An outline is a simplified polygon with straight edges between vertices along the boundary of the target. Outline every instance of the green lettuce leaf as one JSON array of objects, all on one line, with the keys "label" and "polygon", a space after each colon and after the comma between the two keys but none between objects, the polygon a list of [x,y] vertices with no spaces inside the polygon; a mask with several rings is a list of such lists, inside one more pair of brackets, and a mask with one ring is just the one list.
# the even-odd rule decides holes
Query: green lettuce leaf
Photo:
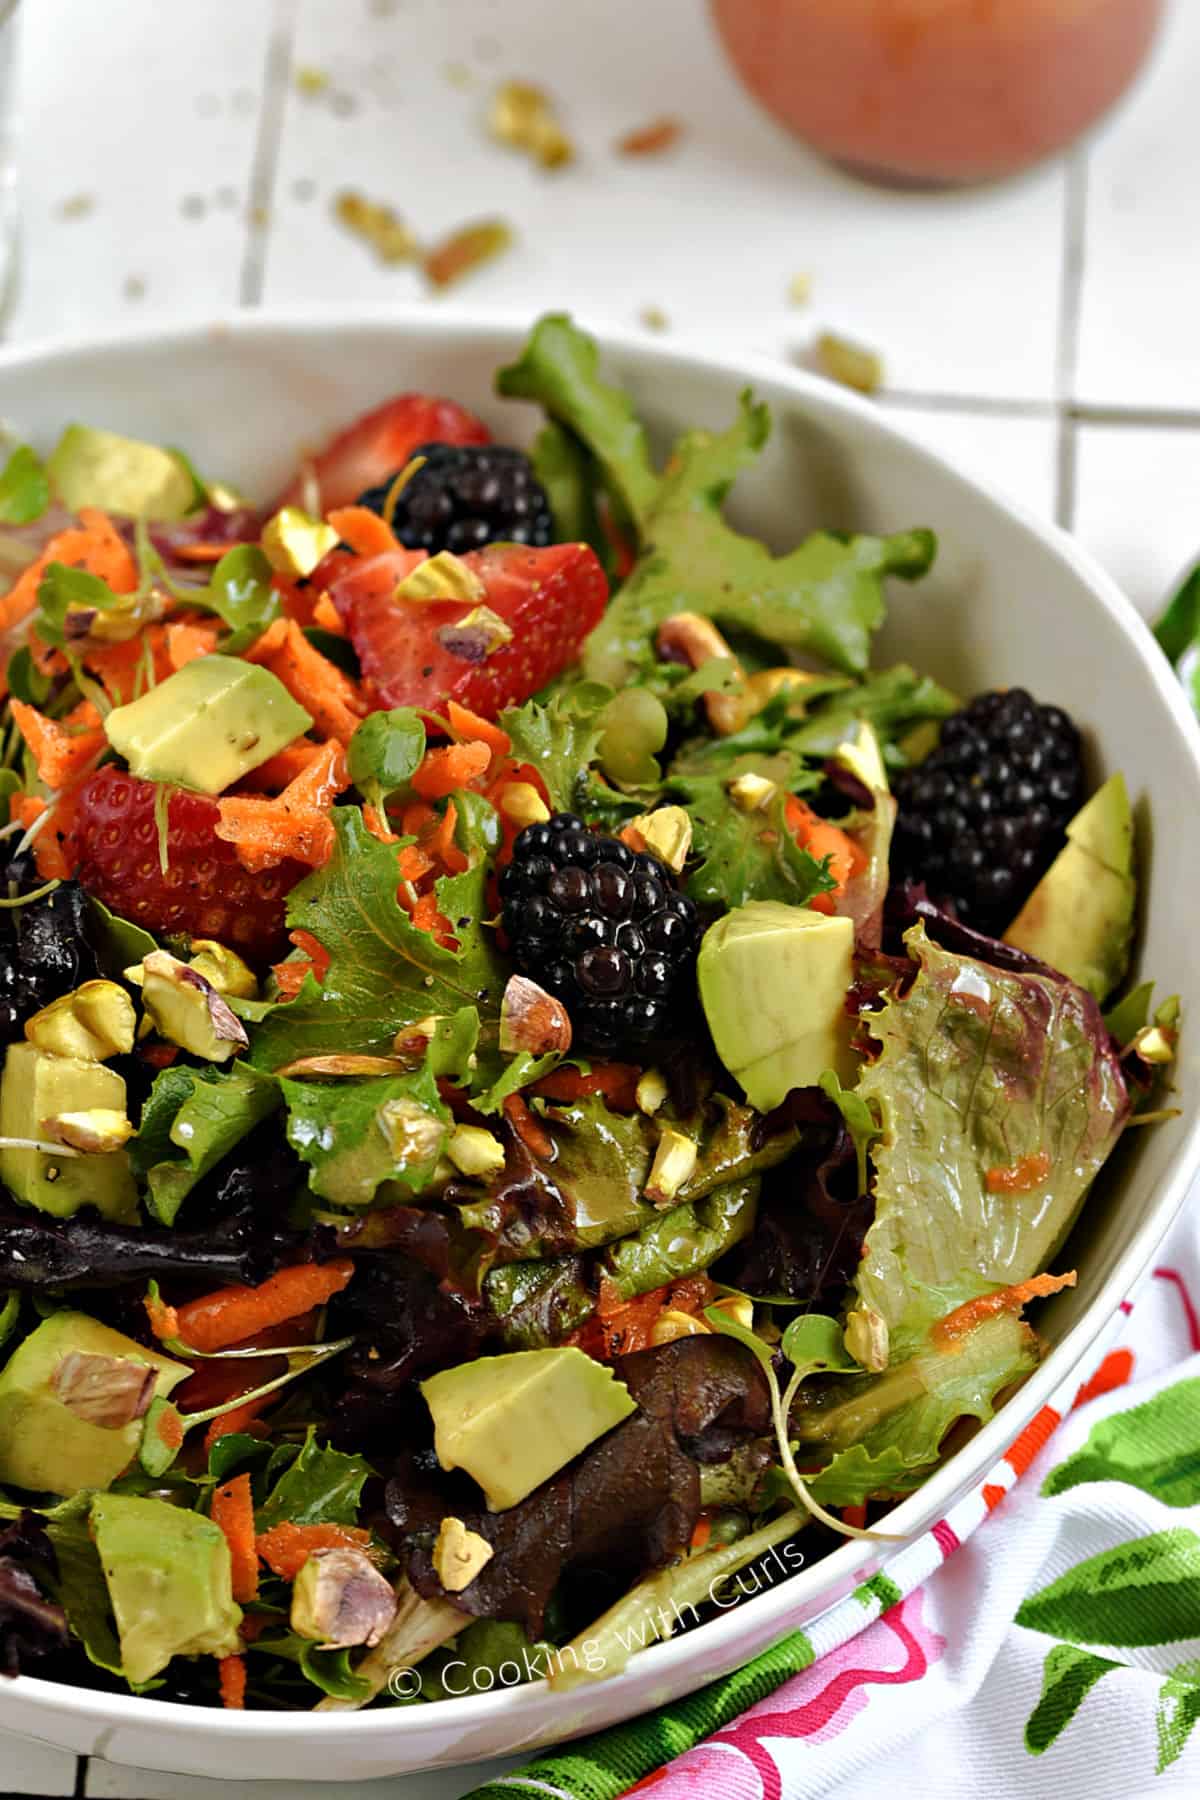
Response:
[{"label": "green lettuce leaf", "polygon": [[[410,1075],[342,1082],[303,1081],[284,1078],[279,1082],[289,1113],[287,1131],[289,1141],[310,1168],[310,1190],[341,1207],[355,1208],[370,1205],[382,1183],[396,1188],[401,1196],[419,1191],[429,1183],[444,1148],[451,1116],[438,1094],[434,1075],[427,1062]],[[428,1132],[407,1127],[389,1136],[385,1127],[389,1109],[416,1109],[414,1124],[428,1126]]]},{"label": "green lettuce leaf", "polygon": [[753,1177],[718,1188],[699,1200],[675,1206],[652,1219],[637,1232],[610,1244],[603,1259],[608,1279],[622,1299],[629,1299],[677,1279],[702,1272],[753,1229],[756,1214],[759,1182]]},{"label": "green lettuce leaf", "polygon": [[733,803],[722,781],[710,780],[687,783],[686,807],[693,824],[693,850],[700,863],[688,879],[687,891],[695,900],[732,908],[751,900],[771,900],[800,905],[835,886],[825,861],[819,861],[798,844],[784,817],[787,795],[782,789],[763,810],[746,811]]},{"label": "green lettuce leaf", "polygon": [[[1094,1176],[1115,1144],[1129,1111],[1126,1086],[1096,1005],[1082,990],[1059,978],[1005,971],[940,948],[917,925],[905,937],[919,972],[909,991],[866,1020],[882,1051],[859,1081],[858,1094],[876,1109],[884,1134],[875,1148],[876,1212],[854,1282],[858,1303],[879,1313],[889,1328],[893,1356],[918,1344],[929,1325],[974,1296],[1032,1277],[1045,1268],[1066,1236]],[[1047,1174],[1026,1192],[990,1192],[987,1172],[1044,1157]]]},{"label": "green lettuce leaf", "polygon": [[862,682],[811,701],[806,694],[805,714],[786,732],[788,745],[807,757],[827,758],[864,722],[871,726],[889,762],[900,765],[906,760],[896,746],[918,725],[943,719],[960,708],[958,698],[930,677],[918,675],[910,666],[902,664],[868,675]]},{"label": "green lettuce leaf", "polygon": [[665,617],[683,610],[699,612],[726,627],[792,650],[817,655],[840,669],[858,673],[867,666],[870,635],[883,620],[883,578],[890,573],[913,579],[927,570],[936,548],[931,534],[920,530],[883,539],[816,533],[790,555],[774,559],[763,545],[732,530],[719,510],[738,473],[755,460],[770,433],[768,409],[744,394],[737,421],[723,433],[689,432],[676,443],[664,474],[654,470],[645,434],[626,392],[599,380],[597,345],[562,314],[540,320],[518,362],[498,373],[500,393],[536,401],[591,452],[618,514],[634,528],[640,556],[584,650],[584,673],[619,690],[651,655],[654,632]]},{"label": "green lettuce leaf", "polygon": [[38,519],[48,509],[50,502],[50,489],[44,466],[33,450],[28,445],[20,445],[13,450],[0,474],[0,525],[23,525]]},{"label": "green lettuce leaf", "polygon": [[255,1068],[273,1070],[303,1056],[331,1052],[388,1053],[397,1032],[432,1014],[453,1014],[473,1006],[482,1020],[497,1021],[506,975],[485,920],[486,858],[478,841],[467,845],[471,859],[467,872],[438,882],[439,906],[454,923],[459,948],[447,949],[414,925],[396,901],[398,846],[380,843],[366,830],[359,807],[341,805],[332,815],[338,839],[330,862],[298,885],[289,896],[288,924],[308,930],[330,954],[329,968],[321,985],[309,974],[295,999],[272,1009],[252,1031],[249,1058]]},{"label": "green lettuce leaf", "polygon": [[595,762],[603,731],[602,714],[613,692],[601,683],[577,681],[553,690],[544,702],[532,700],[501,715],[500,723],[512,740],[514,758],[533,766],[543,778],[554,810],[572,811],[580,803],[587,786],[589,767]]},{"label": "green lettuce leaf", "polygon": [[546,494],[554,521],[556,542],[580,541],[589,544],[611,577],[612,545],[602,527],[597,504],[597,485],[593,459],[576,437],[552,420],[539,433],[530,453],[534,473]]},{"label": "green lettuce leaf", "polygon": [[144,1105],[138,1131],[127,1147],[136,1173],[146,1178],[148,1210],[164,1225],[173,1225],[181,1205],[195,1184],[281,1103],[277,1082],[238,1061],[226,1068],[173,1066],[159,1072]]},{"label": "green lettuce leaf", "polygon": [[256,1513],[256,1529],[261,1533],[283,1523],[306,1525],[329,1523],[347,1525],[357,1524],[362,1487],[374,1471],[361,1456],[344,1454],[317,1442],[314,1431],[310,1429],[298,1456],[282,1474]]}]

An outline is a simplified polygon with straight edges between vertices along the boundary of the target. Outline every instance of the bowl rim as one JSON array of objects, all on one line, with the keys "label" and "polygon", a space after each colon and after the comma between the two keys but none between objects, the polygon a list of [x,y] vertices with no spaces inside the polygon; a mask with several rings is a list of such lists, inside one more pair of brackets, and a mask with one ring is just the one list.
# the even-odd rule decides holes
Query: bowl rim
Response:
[{"label": "bowl rim", "polygon": [[[600,345],[601,356],[725,380],[734,392],[748,385],[780,388],[819,411],[861,423],[938,476],[1016,524],[1071,570],[1115,623],[1148,674],[1163,712],[1182,740],[1200,800],[1200,724],[1143,617],[1099,562],[1068,533],[986,479],[967,474],[883,407],[810,372],[759,353],[710,349],[683,333],[666,342],[576,314]],[[1200,1112],[1187,1125],[1152,1205],[1087,1311],[991,1421],[888,1515],[887,1525],[910,1545],[1004,1455],[1005,1449],[1080,1364],[1142,1278],[1183,1206],[1200,1165]],[[437,338],[450,345],[510,340],[515,351],[532,324],[527,309],[478,307],[441,314],[412,302],[406,305],[306,306],[173,317],[138,329],[114,329],[22,341],[0,347],[0,382],[9,371],[57,364],[74,356],[161,350],[237,339],[250,342],[336,330],[341,337],[387,332],[401,339]],[[161,1727],[165,1733],[193,1724],[243,1740],[294,1741],[299,1730],[333,1734],[350,1730],[377,1739],[419,1724],[405,1706],[353,1714],[238,1712],[101,1692],[22,1674],[5,1688],[29,1710],[20,1727],[27,1732],[53,1712],[119,1727]],[[871,1540],[848,1540],[829,1554],[710,1622],[635,1653],[624,1670],[595,1684],[611,1697],[661,1685],[692,1658],[700,1641],[712,1653],[735,1637],[749,1607],[787,1636],[802,1600],[829,1588],[828,1607],[869,1573],[884,1551]],[[544,1682],[508,1688],[499,1686],[454,1700],[454,1722],[464,1738],[493,1721],[513,1722],[547,1700]],[[612,1718],[628,1718],[642,1708],[609,1707]],[[535,1743],[549,1742],[553,1733],[539,1728]],[[567,1713],[574,1695],[555,1697]],[[810,1627],[823,1606],[804,1620]]]}]

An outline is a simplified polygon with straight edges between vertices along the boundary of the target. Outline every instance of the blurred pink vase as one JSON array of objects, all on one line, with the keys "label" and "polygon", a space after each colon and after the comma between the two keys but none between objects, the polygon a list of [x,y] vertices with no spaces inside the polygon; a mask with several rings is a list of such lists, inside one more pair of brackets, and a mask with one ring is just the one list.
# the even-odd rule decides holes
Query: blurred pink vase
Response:
[{"label": "blurred pink vase", "polygon": [[1147,53],[1163,11],[1163,0],[711,0],[714,17],[726,50],[745,84],[769,111],[819,152],[870,176],[919,185],[963,184],[991,180],[1013,173],[1068,145],[1109,109],[1132,81]]}]

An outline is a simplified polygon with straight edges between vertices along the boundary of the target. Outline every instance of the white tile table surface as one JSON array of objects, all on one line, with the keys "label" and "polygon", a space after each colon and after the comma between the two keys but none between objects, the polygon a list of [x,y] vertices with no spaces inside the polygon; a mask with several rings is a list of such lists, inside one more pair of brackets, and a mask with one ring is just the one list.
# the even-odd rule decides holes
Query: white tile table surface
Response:
[{"label": "white tile table surface", "polygon": [[[1200,139],[1195,128],[1195,72],[1200,66],[1200,3],[1177,0],[1151,68],[1133,97],[1084,150],[1017,182],[966,195],[886,194],[859,185],[813,159],[757,110],[727,72],[697,0],[277,0],[207,0],[198,8],[145,0],[26,0],[23,53],[22,265],[7,335],[14,340],[250,306],[408,302],[426,297],[415,270],[381,264],[333,219],[332,199],[346,187],[392,205],[427,239],[478,216],[504,215],[519,234],[516,249],[430,305],[497,306],[522,319],[551,304],[635,328],[645,307],[661,308],[671,333],[796,359],[826,325],[883,351],[889,380],[881,403],[968,468],[1077,531],[1148,614],[1200,542]],[[139,1773],[0,1735],[0,1795],[88,1795],[100,1800],[233,1800],[234,1784]],[[570,169],[547,175],[489,142],[481,122],[490,90],[506,76],[535,80],[553,92],[581,155]],[[468,1772],[305,1791],[317,1799],[452,1800],[474,1781]],[[615,138],[666,113],[686,127],[675,148],[654,159],[617,158]],[[787,283],[801,270],[813,280],[809,305],[790,304]],[[292,1781],[262,1787],[263,1800],[298,1792]]]}]

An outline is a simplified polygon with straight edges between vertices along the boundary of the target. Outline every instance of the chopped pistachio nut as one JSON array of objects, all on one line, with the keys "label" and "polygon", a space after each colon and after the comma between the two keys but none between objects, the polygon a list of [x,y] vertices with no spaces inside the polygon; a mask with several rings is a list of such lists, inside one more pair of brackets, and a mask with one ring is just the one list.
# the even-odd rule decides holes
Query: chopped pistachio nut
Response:
[{"label": "chopped pistachio nut", "polygon": [[401,1057],[423,1056],[428,1045],[435,1037],[442,1015],[428,1015],[423,1018],[401,1028],[393,1040],[393,1050]]},{"label": "chopped pistachio nut", "polygon": [[229,1060],[249,1044],[244,1027],[211,983],[198,971],[163,950],[146,955],[141,966],[143,1003],[159,1035],[205,1061],[220,1062]]},{"label": "chopped pistachio nut", "polygon": [[334,203],[335,215],[341,224],[365,240],[385,264],[412,261],[419,255],[420,245],[415,235],[399,216],[387,205],[370,201],[360,194],[347,190],[338,195]]},{"label": "chopped pistachio nut", "polygon": [[443,1145],[445,1129],[441,1121],[413,1098],[398,1096],[384,1102],[376,1111],[376,1122],[399,1166],[417,1165],[437,1156]]},{"label": "chopped pistachio nut", "polygon": [[659,1069],[651,1069],[644,1072],[639,1079],[635,1092],[637,1106],[644,1113],[651,1116],[659,1110],[667,1099],[669,1091],[667,1081]]},{"label": "chopped pistachio nut", "polygon": [[74,1057],[89,1061],[100,1061],[119,1054],[128,1054],[133,1050],[136,1016],[132,1001],[123,988],[113,981],[98,979],[83,983],[78,989],[60,997],[34,1014],[25,1022],[24,1033],[27,1040],[49,1054]]},{"label": "chopped pistachio nut", "polygon": [[527,152],[544,168],[560,167],[574,159],[574,146],[559,122],[551,98],[534,84],[510,79],[500,86],[493,97],[489,114],[489,127],[493,136],[504,145]]},{"label": "chopped pistachio nut", "polygon": [[656,305],[646,305],[640,310],[639,317],[640,321],[647,329],[655,331],[665,331],[669,329],[670,321],[668,316],[662,308]]},{"label": "chopped pistachio nut", "polygon": [[77,1418],[102,1429],[120,1430],[145,1415],[154,1395],[160,1368],[151,1361],[78,1351],[68,1351],[55,1366],[50,1384],[55,1397]]},{"label": "chopped pistachio nut", "polygon": [[396,1617],[398,1601],[392,1585],[363,1551],[347,1548],[333,1548],[312,1553],[302,1567],[293,1585],[290,1624],[297,1636],[316,1641],[323,1651],[362,1647],[372,1648],[380,1642]]},{"label": "chopped pistachio nut", "polygon": [[368,1053],[343,1052],[318,1054],[295,1059],[277,1069],[275,1074],[287,1078],[313,1078],[320,1079],[359,1078],[400,1073],[408,1068],[408,1063],[398,1056],[381,1056]]},{"label": "chopped pistachio nut", "polygon": [[192,939],[190,966],[201,974],[219,993],[245,999],[254,999],[258,993],[258,981],[253,972],[236,952],[213,940]]},{"label": "chopped pistachio nut", "polygon": [[748,1331],[754,1330],[754,1303],[749,1295],[726,1295],[713,1302],[713,1308],[727,1315],[732,1321]]},{"label": "chopped pistachio nut", "polygon": [[638,833],[646,849],[676,873],[682,870],[691,848],[693,831],[692,822],[685,808],[678,805],[668,805],[638,816],[630,821],[628,829]]},{"label": "chopped pistachio nut", "polygon": [[680,1189],[694,1171],[698,1157],[698,1147],[694,1140],[668,1125],[663,1128],[644,1193],[651,1202],[660,1207],[672,1202]]},{"label": "chopped pistachio nut", "polygon": [[510,1055],[524,1051],[536,1056],[554,1052],[565,1053],[571,1047],[572,1031],[569,1016],[562,1002],[525,976],[513,974],[506,985],[501,1004],[499,1028],[499,1045],[503,1054]]},{"label": "chopped pistachio nut", "polygon": [[547,822],[551,815],[537,788],[530,783],[510,782],[503,787],[499,795],[498,806],[501,813],[508,821],[522,829],[527,825]]},{"label": "chopped pistachio nut", "polygon": [[111,1154],[122,1148],[133,1135],[135,1128],[123,1112],[116,1109],[99,1107],[81,1111],[61,1113],[41,1120],[41,1127],[49,1139],[86,1154]]},{"label": "chopped pistachio nut", "polygon": [[736,688],[721,692],[713,691],[705,696],[705,706],[711,725],[720,735],[727,736],[739,731],[781,691],[802,689],[816,678],[811,672],[784,667],[759,671],[745,679]]},{"label": "chopped pistachio nut", "polygon": [[441,1522],[431,1557],[434,1570],[446,1591],[456,1594],[465,1589],[494,1556],[494,1548],[485,1538],[470,1529],[457,1517],[447,1516]]},{"label": "chopped pistachio nut", "polygon": [[63,636],[72,649],[81,650],[89,645],[103,647],[131,641],[148,625],[164,618],[172,603],[170,596],[155,586],[148,591],[116,596],[111,604],[104,607],[82,607],[66,611],[63,620]]},{"label": "chopped pistachio nut", "polygon": [[812,291],[812,276],[806,272],[798,272],[792,276],[789,282],[787,291],[789,301],[794,305],[806,305],[810,299]]},{"label": "chopped pistachio nut", "polygon": [[419,564],[397,586],[393,594],[396,600],[422,604],[455,601],[476,603],[487,597],[484,583],[464,561],[451,551],[441,551]]},{"label": "chopped pistachio nut", "polygon": [[1153,1025],[1144,1028],[1135,1035],[1131,1047],[1140,1060],[1151,1065],[1164,1065],[1173,1060],[1175,1053],[1173,1034],[1164,1031],[1160,1026]]},{"label": "chopped pistachio nut", "polygon": [[512,229],[501,220],[487,220],[460,228],[426,253],[423,259],[424,272],[431,283],[438,288],[448,287],[473,270],[510,248],[514,240]]},{"label": "chopped pistachio nut", "polygon": [[490,1131],[482,1127],[458,1124],[451,1133],[445,1152],[457,1170],[464,1175],[485,1180],[502,1171],[506,1160],[504,1147]]},{"label": "chopped pistachio nut", "polygon": [[689,1336],[710,1333],[711,1327],[704,1321],[688,1313],[674,1309],[664,1309],[657,1317],[651,1329],[650,1339],[652,1346],[659,1346]]},{"label": "chopped pistachio nut", "polygon": [[279,573],[291,578],[307,578],[339,540],[339,534],[333,527],[294,506],[285,506],[271,518],[262,530],[261,545],[269,563]]},{"label": "chopped pistachio nut", "polygon": [[875,352],[851,342],[835,334],[826,332],[818,337],[815,348],[818,365],[824,374],[841,384],[864,394],[873,394],[883,385],[884,369],[881,357]]},{"label": "chopped pistachio nut", "polygon": [[459,621],[438,628],[435,633],[436,640],[452,655],[468,663],[479,664],[484,662],[496,651],[511,642],[514,634],[510,626],[490,607],[483,605],[475,607]]},{"label": "chopped pistachio nut", "polygon": [[858,1307],[848,1313],[843,1335],[846,1351],[864,1368],[874,1373],[882,1372],[887,1368],[889,1359],[889,1332],[886,1320],[871,1307]]},{"label": "chopped pistachio nut", "polygon": [[732,803],[740,810],[748,813],[765,809],[779,792],[778,784],[762,776],[752,773],[745,773],[728,784],[727,793]]}]

